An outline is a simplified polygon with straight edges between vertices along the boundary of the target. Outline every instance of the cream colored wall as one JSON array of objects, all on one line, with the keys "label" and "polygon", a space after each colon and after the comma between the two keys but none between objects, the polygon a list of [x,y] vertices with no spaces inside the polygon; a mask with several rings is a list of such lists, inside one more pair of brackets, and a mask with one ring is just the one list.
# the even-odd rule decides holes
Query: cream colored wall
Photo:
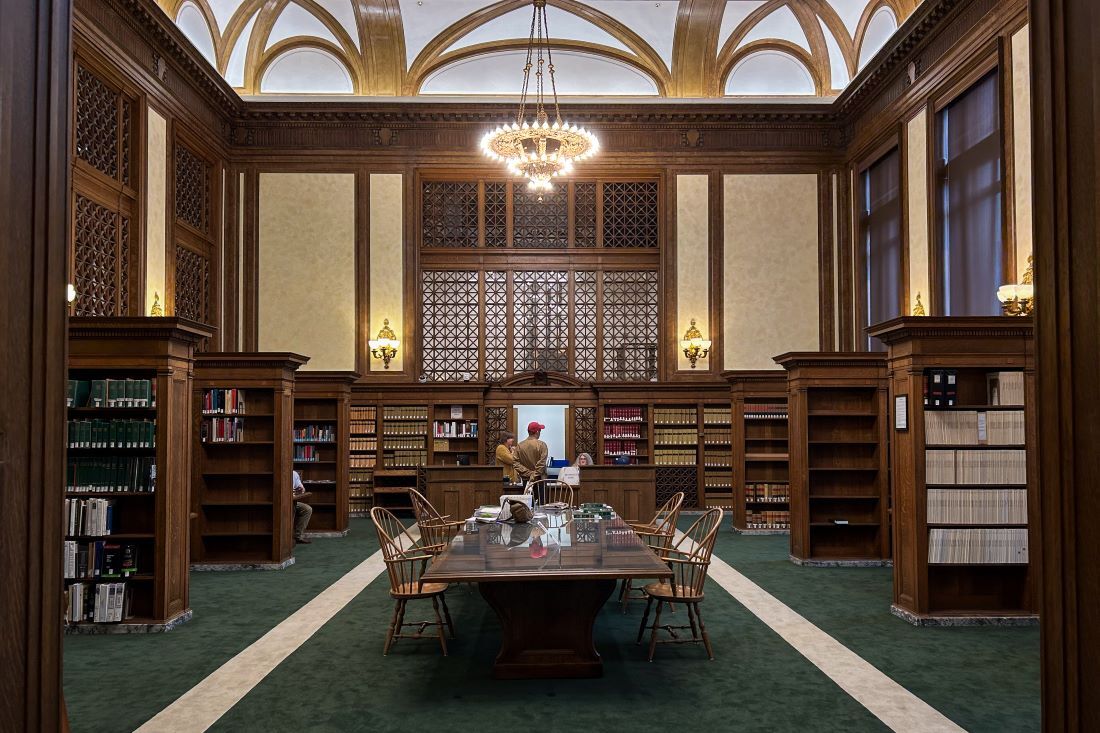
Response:
[{"label": "cream colored wall", "polygon": [[929,252],[930,248],[929,225],[928,169],[930,164],[928,146],[928,113],[923,109],[906,124],[906,147],[907,189],[905,197],[907,218],[909,291],[909,301],[905,314],[911,314],[919,292],[926,313],[930,313],[932,298],[929,269]]},{"label": "cream colored wall", "polygon": [[[678,347],[678,339],[689,329],[691,319],[696,319],[696,326],[705,338],[711,338],[709,319],[710,308],[709,205],[709,175],[678,175],[676,179],[676,283],[677,304],[676,333],[678,369],[691,371],[691,364]],[[706,368],[715,355],[699,362],[696,368]]]},{"label": "cream colored wall", "polygon": [[777,174],[773,175],[724,175],[724,369],[775,369],[773,357],[786,351],[819,350],[818,180],[816,174]]},{"label": "cream colored wall", "polygon": [[147,108],[146,233],[146,285],[143,315],[148,315],[154,301],[154,292],[158,295],[165,314],[169,313],[165,297],[166,223],[167,191],[167,120],[152,108]]},{"label": "cream colored wall", "polygon": [[306,370],[354,370],[356,349],[355,243],[355,175],[347,173],[262,173],[259,177],[258,282],[258,346],[261,351],[291,351],[311,357]]},{"label": "cream colored wall", "polygon": [[1011,52],[1013,115],[1014,218],[1017,276],[1021,277],[1027,266],[1027,260],[1033,250],[1032,198],[1032,138],[1029,27],[1026,25],[1011,38]]},{"label": "cream colored wall", "polygon": [[[371,174],[369,178],[369,220],[370,224],[369,255],[369,310],[370,318],[367,338],[374,338],[383,325],[383,320],[388,318],[392,329],[402,344],[397,356],[391,363],[389,371],[401,371],[404,367],[404,357],[408,340],[404,330],[404,289],[403,174]],[[370,371],[384,371],[383,362],[371,357]]]}]

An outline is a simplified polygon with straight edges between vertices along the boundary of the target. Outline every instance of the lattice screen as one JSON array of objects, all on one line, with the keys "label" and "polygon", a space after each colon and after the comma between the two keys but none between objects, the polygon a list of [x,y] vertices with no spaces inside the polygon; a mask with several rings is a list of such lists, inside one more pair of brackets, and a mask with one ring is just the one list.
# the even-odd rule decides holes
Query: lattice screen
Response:
[{"label": "lattice screen", "polygon": [[129,293],[130,240],[130,218],[123,216],[119,216],[119,241],[118,256],[119,260],[118,275],[119,290],[118,307],[119,312],[124,315],[128,313]]},{"label": "lattice screen", "polygon": [[489,271],[484,273],[485,287],[485,380],[496,381],[504,379],[508,374],[508,292],[507,273],[498,271]]},{"label": "lattice screen", "polygon": [[585,380],[595,380],[597,376],[596,320],[597,316],[597,288],[596,273],[591,271],[579,271],[574,273],[574,295],[573,299],[574,315],[574,377]]},{"label": "lattice screen", "polygon": [[574,407],[573,411],[574,417],[574,438],[576,454],[587,453],[591,456],[597,455],[596,412],[596,407]]},{"label": "lattice screen", "polygon": [[682,491],[685,495],[682,507],[686,509],[691,508],[699,508],[697,469],[692,466],[660,466],[655,468],[656,502],[657,506],[661,506],[674,494]]},{"label": "lattice screen", "polygon": [[579,247],[595,247],[597,243],[596,208],[596,196],[597,184],[593,182],[579,182],[574,185],[574,246]]},{"label": "lattice screen", "polygon": [[[104,174],[114,179],[119,179],[120,163],[120,106],[121,94],[110,87],[101,79],[79,63],[76,68],[75,131],[75,150],[76,156]],[[129,158],[128,148],[125,155]]]},{"label": "lattice screen", "polygon": [[429,181],[423,183],[422,198],[422,247],[476,247],[478,243],[478,184],[474,182],[441,182]]},{"label": "lattice screen", "polygon": [[186,224],[205,236],[209,233],[210,215],[210,184],[209,165],[206,160],[199,156],[181,143],[176,143],[175,148],[175,215],[177,220]]},{"label": "lattice screen", "polygon": [[466,378],[477,379],[479,374],[479,275],[477,271],[426,271],[422,273],[422,375],[432,381],[461,381]]},{"label": "lattice screen", "polygon": [[114,211],[78,194],[75,198],[75,279],[74,283],[77,293],[75,308],[76,314],[82,316],[113,316],[119,314],[118,280],[119,266],[118,246],[119,232],[119,215]]},{"label": "lattice screen", "polygon": [[603,273],[603,377],[609,381],[645,381],[657,377],[658,331],[658,278],[656,271],[613,271]]},{"label": "lattice screen", "polygon": [[487,182],[484,186],[485,196],[484,209],[485,231],[485,247],[506,247],[508,233],[507,210],[507,190],[508,184],[501,182]]},{"label": "lattice screen", "polygon": [[210,303],[211,281],[211,265],[208,257],[177,243],[175,250],[175,315],[207,324],[211,323]]},{"label": "lattice screen", "polygon": [[501,435],[508,430],[508,407],[485,407],[485,454],[487,463],[491,465],[495,463],[495,450],[500,441]]},{"label": "lattice screen", "polygon": [[560,187],[550,192],[543,192],[539,201],[540,194],[518,187],[513,187],[513,246],[519,248],[565,248],[568,242],[568,196],[566,187]]},{"label": "lattice screen", "polygon": [[632,182],[607,182],[603,184],[603,246],[615,248],[656,248],[659,243],[659,196],[657,181],[636,181]]},{"label": "lattice screen", "polygon": [[515,373],[527,371],[569,372],[568,348],[569,336],[569,320],[568,273],[564,271],[521,271],[513,273],[513,369]]}]

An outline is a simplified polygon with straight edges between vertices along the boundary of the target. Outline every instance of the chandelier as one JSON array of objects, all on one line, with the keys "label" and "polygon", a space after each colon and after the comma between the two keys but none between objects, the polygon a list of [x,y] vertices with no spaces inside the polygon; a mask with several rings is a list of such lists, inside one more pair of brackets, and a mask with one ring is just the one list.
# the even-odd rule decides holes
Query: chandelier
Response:
[{"label": "chandelier", "polygon": [[[546,0],[533,0],[533,13],[519,106],[514,123],[504,125],[486,134],[481,141],[482,151],[490,157],[505,162],[513,175],[526,177],[532,190],[540,191],[553,190],[552,178],[571,172],[574,163],[598,152],[599,144],[594,134],[563,120],[558,101],[546,15]],[[532,69],[535,69],[534,118],[530,123],[526,117]],[[552,122],[545,103],[544,82],[549,75],[554,114]]]}]

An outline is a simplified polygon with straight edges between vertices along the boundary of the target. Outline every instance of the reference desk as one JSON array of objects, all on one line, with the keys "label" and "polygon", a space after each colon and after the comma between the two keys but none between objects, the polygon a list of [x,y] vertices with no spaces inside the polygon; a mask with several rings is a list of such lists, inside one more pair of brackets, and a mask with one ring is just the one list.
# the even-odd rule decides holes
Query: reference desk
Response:
[{"label": "reference desk", "polygon": [[479,525],[477,532],[459,534],[423,575],[423,582],[475,583],[502,623],[502,643],[492,672],[497,679],[602,677],[602,661],[593,644],[593,626],[598,613],[621,579],[670,578],[671,571],[619,517],[608,520],[574,519],[572,510],[547,511],[526,524],[496,523]]}]

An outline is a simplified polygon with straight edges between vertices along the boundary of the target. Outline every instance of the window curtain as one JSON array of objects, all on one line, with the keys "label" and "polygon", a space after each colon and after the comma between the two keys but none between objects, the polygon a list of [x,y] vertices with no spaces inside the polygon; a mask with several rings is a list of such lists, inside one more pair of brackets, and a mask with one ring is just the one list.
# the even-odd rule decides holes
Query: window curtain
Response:
[{"label": "window curtain", "polygon": [[[864,223],[863,234],[867,313],[866,325],[874,325],[900,315],[902,287],[902,258],[900,180],[900,157],[898,149],[894,149],[863,172]],[[867,346],[870,351],[883,351],[886,347],[877,339],[868,338]]]},{"label": "window curtain", "polygon": [[1001,182],[1002,174],[1000,120],[998,97],[998,75],[994,72],[982,79],[941,112],[940,159],[945,163],[942,184],[942,230],[944,279],[944,313],[948,315],[1001,315],[1001,309],[995,294],[1002,280],[1002,249]]}]

